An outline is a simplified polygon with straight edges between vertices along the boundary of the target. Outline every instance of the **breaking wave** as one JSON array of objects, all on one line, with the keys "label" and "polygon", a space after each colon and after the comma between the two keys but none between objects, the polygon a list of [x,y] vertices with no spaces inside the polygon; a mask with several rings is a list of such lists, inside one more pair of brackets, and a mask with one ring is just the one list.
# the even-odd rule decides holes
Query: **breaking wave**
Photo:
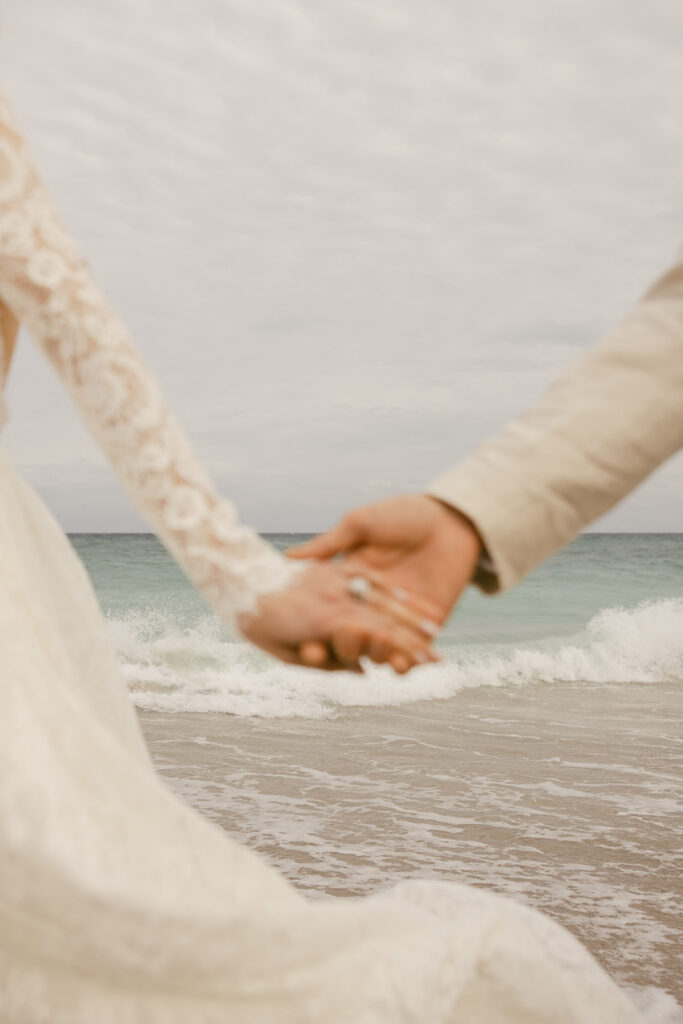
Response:
[{"label": "breaking wave", "polygon": [[182,628],[171,617],[134,615],[109,621],[114,644],[136,707],[165,712],[222,712],[242,716],[322,718],[332,715],[345,707],[394,705],[451,698],[464,689],[486,686],[515,687],[535,683],[574,682],[618,684],[683,681],[683,599],[670,599],[640,604],[634,608],[606,608],[591,619],[581,633],[569,639],[551,639],[527,645],[452,645],[441,648],[444,660],[399,678],[386,668],[371,666],[365,676],[343,673],[329,674],[294,668],[271,661],[245,643],[230,641],[216,619],[208,617],[192,628]]}]

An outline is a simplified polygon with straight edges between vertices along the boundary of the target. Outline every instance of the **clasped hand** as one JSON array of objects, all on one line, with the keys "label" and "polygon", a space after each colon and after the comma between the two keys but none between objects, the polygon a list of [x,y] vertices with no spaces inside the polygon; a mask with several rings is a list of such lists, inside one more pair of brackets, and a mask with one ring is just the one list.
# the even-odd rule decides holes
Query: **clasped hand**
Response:
[{"label": "clasped hand", "polygon": [[290,558],[313,560],[286,590],[261,597],[258,612],[241,620],[241,629],[248,639],[285,662],[328,670],[363,671],[361,658],[390,665],[401,674],[415,666],[439,659],[432,646],[433,638],[471,578],[481,550],[481,541],[471,524],[456,511],[427,495],[401,496],[350,511],[334,529],[288,551]]}]

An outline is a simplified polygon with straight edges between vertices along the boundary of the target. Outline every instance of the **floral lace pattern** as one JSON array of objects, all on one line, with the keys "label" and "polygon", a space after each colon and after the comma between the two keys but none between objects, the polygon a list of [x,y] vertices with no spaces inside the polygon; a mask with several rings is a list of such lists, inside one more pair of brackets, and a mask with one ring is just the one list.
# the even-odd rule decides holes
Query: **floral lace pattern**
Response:
[{"label": "floral lace pattern", "polygon": [[125,328],[104,297],[53,208],[5,104],[0,97],[0,298],[30,329],[68,387],[85,420],[125,484],[135,504],[204,595],[234,630],[238,614],[254,609],[257,595],[286,586],[297,570],[249,528],[239,524],[234,506],[216,494],[167,406],[157,384],[141,360]]}]

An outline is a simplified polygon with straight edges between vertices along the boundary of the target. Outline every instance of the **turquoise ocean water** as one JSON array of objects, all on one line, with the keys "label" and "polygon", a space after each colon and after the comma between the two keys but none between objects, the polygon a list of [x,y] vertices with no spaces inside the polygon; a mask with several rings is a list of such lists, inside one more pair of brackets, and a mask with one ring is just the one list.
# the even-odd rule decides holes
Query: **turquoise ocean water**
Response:
[{"label": "turquoise ocean water", "polygon": [[[72,542],[86,565],[110,625],[112,637],[137,706],[160,711],[224,711],[239,715],[320,717],[334,714],[340,707],[373,704],[382,705],[452,697],[465,688],[484,686],[509,687],[541,682],[620,683],[658,681],[683,682],[683,534],[585,534],[509,593],[491,600],[471,588],[444,630],[439,643],[445,662],[397,680],[388,670],[375,670],[368,681],[324,676],[277,666],[243,643],[235,643],[156,539],[149,535],[72,535]],[[269,535],[269,539],[281,549],[309,535]]]}]

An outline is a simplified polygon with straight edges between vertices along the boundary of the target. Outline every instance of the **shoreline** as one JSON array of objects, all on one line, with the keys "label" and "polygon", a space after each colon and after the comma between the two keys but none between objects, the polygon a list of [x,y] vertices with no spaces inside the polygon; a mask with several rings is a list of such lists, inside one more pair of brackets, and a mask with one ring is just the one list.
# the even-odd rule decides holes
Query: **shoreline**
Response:
[{"label": "shoreline", "polygon": [[621,986],[657,987],[683,1002],[683,983],[678,974],[683,913],[680,852],[683,841],[683,785],[679,773],[681,694],[675,684],[531,684],[521,688],[477,688],[450,699],[393,707],[344,708],[331,719],[255,719],[217,713],[138,712],[157,769],[173,789],[239,841],[258,851],[308,895],[360,896],[410,877],[450,879],[493,889],[544,910],[578,936]]}]

